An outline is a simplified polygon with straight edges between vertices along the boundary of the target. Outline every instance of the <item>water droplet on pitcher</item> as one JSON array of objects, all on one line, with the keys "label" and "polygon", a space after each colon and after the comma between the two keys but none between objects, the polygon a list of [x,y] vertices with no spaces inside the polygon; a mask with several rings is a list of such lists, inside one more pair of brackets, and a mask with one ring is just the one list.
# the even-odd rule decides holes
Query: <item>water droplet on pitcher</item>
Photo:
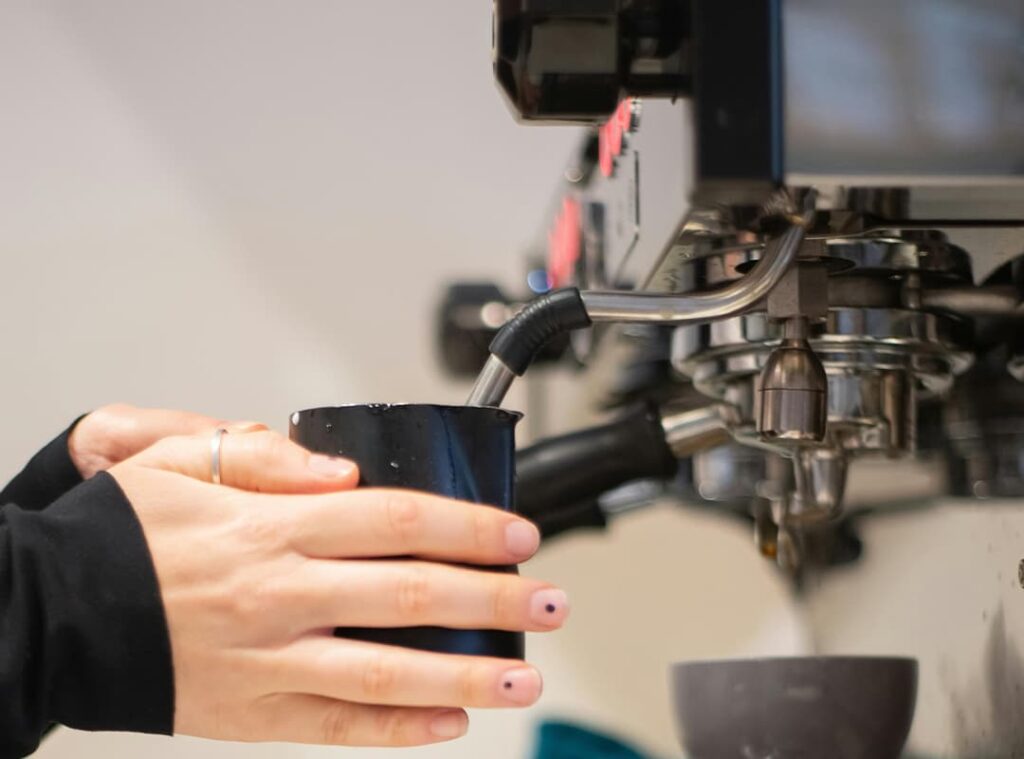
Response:
[{"label": "water droplet on pitcher", "polygon": [[399,462],[395,461],[391,461],[389,464],[392,469],[397,470],[400,468]]},{"label": "water droplet on pitcher", "polygon": [[291,417],[291,422],[293,426],[298,426],[300,422],[301,417],[299,412],[295,412]]},{"label": "water droplet on pitcher", "polygon": [[331,423],[326,423],[325,426],[326,432],[328,433],[332,432],[333,428],[333,424]]}]

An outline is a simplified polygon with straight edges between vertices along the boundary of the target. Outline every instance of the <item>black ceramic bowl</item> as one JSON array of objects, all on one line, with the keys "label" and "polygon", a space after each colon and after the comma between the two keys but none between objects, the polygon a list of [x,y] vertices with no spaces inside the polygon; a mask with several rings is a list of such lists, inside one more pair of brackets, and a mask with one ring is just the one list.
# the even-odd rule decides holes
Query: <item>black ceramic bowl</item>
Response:
[{"label": "black ceramic bowl", "polygon": [[808,658],[688,662],[675,665],[671,674],[677,724],[681,741],[689,759],[898,759],[909,734],[916,703],[918,667],[915,660],[896,658],[816,657]]}]

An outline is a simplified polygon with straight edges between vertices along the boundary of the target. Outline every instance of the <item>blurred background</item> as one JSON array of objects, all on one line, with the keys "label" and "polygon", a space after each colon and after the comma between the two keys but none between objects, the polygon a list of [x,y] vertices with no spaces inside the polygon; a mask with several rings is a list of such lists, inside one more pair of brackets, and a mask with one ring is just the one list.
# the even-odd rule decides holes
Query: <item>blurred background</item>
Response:
[{"label": "blurred background", "polygon": [[[445,284],[454,279],[522,280],[522,253],[547,205],[552,168],[562,163],[579,135],[574,129],[520,128],[508,114],[490,75],[490,4],[484,0],[446,0],[442,3],[264,0],[0,0],[0,216],[6,392],[0,395],[0,467],[8,476],[79,413],[111,401],[190,409],[228,418],[261,419],[282,430],[291,411],[316,405],[376,401],[461,402],[468,388],[444,379],[434,357],[432,314]],[[524,570],[563,585],[573,599],[574,615],[565,633],[528,640],[530,655],[546,675],[546,697],[528,712],[474,713],[471,734],[457,744],[407,752],[418,757],[513,759],[529,756],[533,727],[545,717],[571,717],[621,734],[663,755],[677,754],[668,707],[667,665],[675,659],[805,651],[798,614],[780,577],[749,548],[749,534],[737,524],[665,507],[617,524],[610,537],[574,536],[547,549]],[[314,757],[339,751],[291,746],[255,746],[61,731],[48,740],[39,756],[117,759],[124,757]],[[351,749],[346,756],[378,756],[380,752]]]}]

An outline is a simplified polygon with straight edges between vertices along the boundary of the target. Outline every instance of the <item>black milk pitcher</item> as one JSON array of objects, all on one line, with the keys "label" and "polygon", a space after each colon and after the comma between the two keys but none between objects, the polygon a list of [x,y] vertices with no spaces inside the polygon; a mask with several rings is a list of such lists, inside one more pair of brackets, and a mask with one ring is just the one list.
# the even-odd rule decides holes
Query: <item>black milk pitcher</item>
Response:
[{"label": "black milk pitcher", "polygon": [[[292,414],[289,437],[312,452],[347,458],[360,465],[361,486],[420,490],[512,511],[515,503],[515,428],[522,415],[495,408],[466,406],[370,404],[312,409]],[[402,628],[337,628],[335,635],[346,638],[436,652],[520,659],[524,657],[524,634],[516,632],[489,630],[460,630],[432,627]],[[516,566],[486,568],[493,571],[516,572]]]}]

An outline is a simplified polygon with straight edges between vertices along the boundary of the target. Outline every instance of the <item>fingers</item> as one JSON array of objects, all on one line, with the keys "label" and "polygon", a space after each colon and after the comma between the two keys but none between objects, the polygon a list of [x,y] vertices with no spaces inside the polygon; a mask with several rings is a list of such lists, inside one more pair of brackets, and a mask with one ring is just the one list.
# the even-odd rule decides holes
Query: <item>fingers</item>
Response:
[{"label": "fingers", "polygon": [[464,711],[455,709],[392,707],[350,703],[329,698],[310,695],[284,694],[265,699],[261,704],[260,718],[251,740],[357,747],[408,747],[448,741],[463,736],[468,729],[468,717]]},{"label": "fingers", "polygon": [[[358,467],[348,460],[312,454],[279,434],[266,430],[240,434],[230,433],[222,436],[220,442],[220,466],[221,484],[253,492],[284,494],[314,494],[334,492],[356,487],[359,479]],[[212,475],[212,431],[208,434],[185,437],[166,437],[133,460],[140,464],[181,474],[210,483]]]},{"label": "fingers", "polygon": [[412,491],[362,489],[342,496],[329,496],[296,504],[292,510],[294,546],[308,556],[320,558],[413,556],[455,562],[498,565],[519,563],[533,556],[540,544],[540,534],[534,524],[501,510]]},{"label": "fingers", "polygon": [[256,422],[234,422],[222,420],[200,414],[176,410],[139,408],[122,404],[114,404],[97,409],[79,424],[94,424],[102,429],[107,439],[119,446],[126,457],[143,450],[166,437],[211,434],[219,427],[239,432],[265,430],[266,426]]},{"label": "fingers", "polygon": [[144,409],[122,404],[114,404],[99,408],[79,421],[71,432],[68,444],[69,454],[81,474],[86,479],[144,450],[163,438],[173,435],[210,434],[219,427],[242,431],[266,429],[264,425],[252,422],[229,423],[201,415],[187,412],[168,410]]},{"label": "fingers", "polygon": [[277,675],[286,689],[354,702],[383,705],[428,706],[479,708],[520,708],[532,705],[540,698],[543,688],[541,675],[535,668],[523,662],[478,657],[431,653],[402,648],[340,639],[320,635],[305,637],[277,653]]},{"label": "fingers", "polygon": [[266,430],[267,426],[257,422],[232,422],[185,411],[161,409],[133,409],[133,419],[136,432],[136,442],[141,450],[166,437],[205,434],[210,434],[218,428],[222,428],[238,432],[250,432]]},{"label": "fingers", "polygon": [[292,617],[306,630],[339,627],[386,627],[436,626],[460,629],[486,629],[542,632],[555,630],[564,624],[570,611],[566,593],[546,583],[512,574],[413,561],[310,561],[280,581],[289,586],[288,597],[297,608]]}]

